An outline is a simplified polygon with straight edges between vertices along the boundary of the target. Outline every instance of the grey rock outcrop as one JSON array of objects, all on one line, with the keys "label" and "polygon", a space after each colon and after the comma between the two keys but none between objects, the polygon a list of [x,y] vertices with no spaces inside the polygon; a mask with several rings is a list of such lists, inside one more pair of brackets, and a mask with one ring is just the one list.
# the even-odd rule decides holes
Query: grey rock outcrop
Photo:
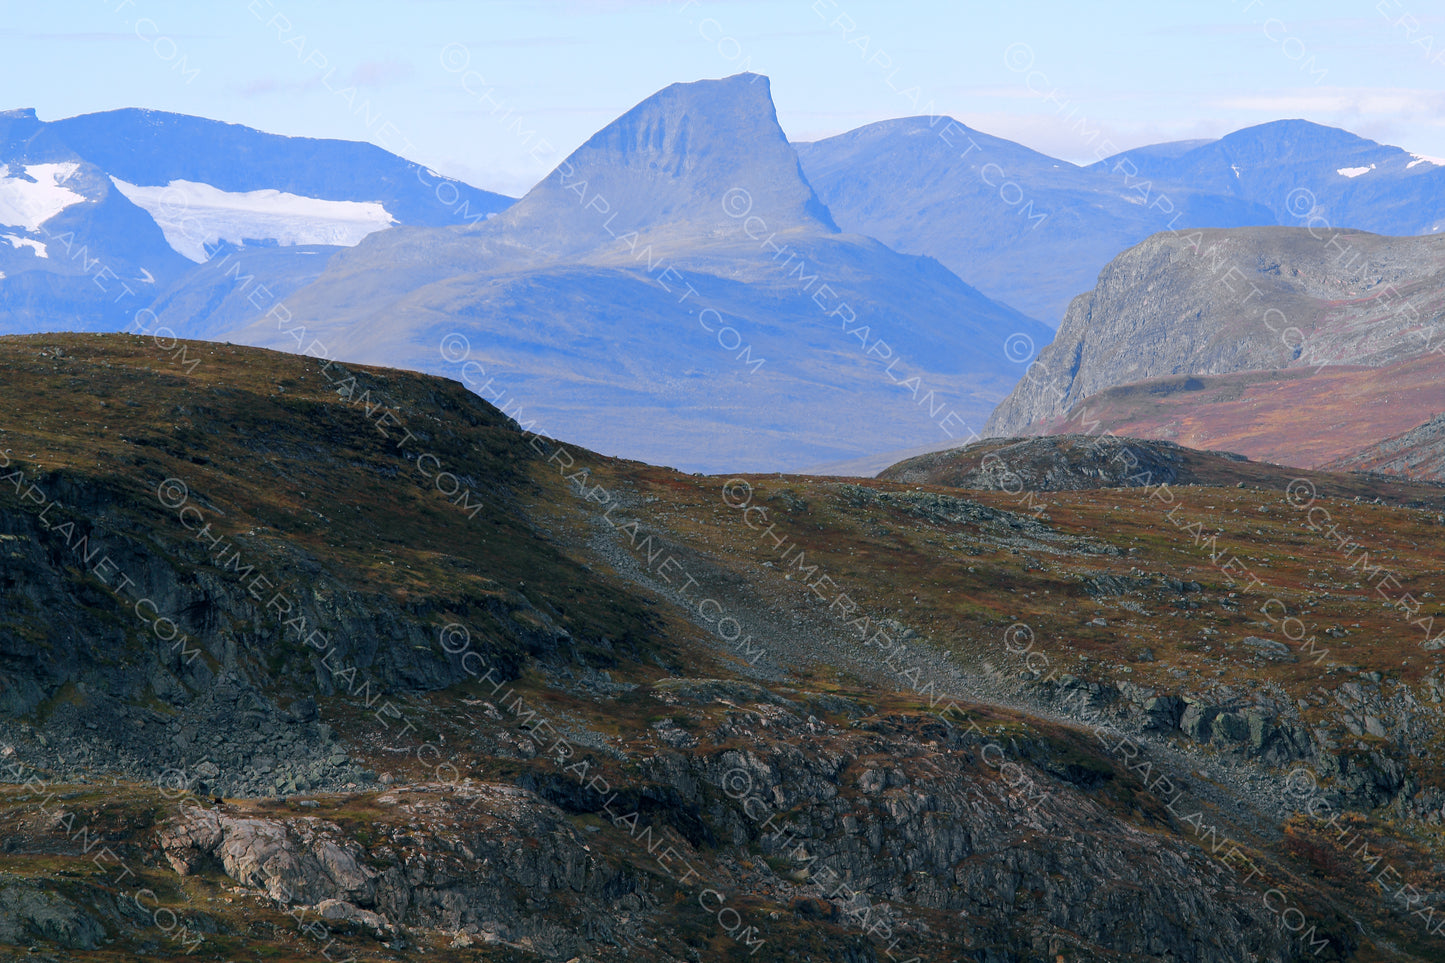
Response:
[{"label": "grey rock outcrop", "polygon": [[1445,271],[1445,237],[1391,238],[1345,230],[1331,246],[1334,230],[1272,227],[1159,233],[1115,257],[1100,274],[1095,289],[1073,299],[1054,341],[1040,353],[1037,363],[991,416],[983,433],[992,437],[1038,434],[1040,424],[1070,413],[1083,399],[1113,387],[1172,375],[1214,375],[1251,370],[1313,368],[1321,364],[1381,366],[1420,355],[1429,347],[1429,332],[1442,311],[1438,294]]},{"label": "grey rock outcrop", "polygon": [[377,795],[373,804],[394,816],[372,826],[365,846],[331,819],[280,812],[249,816],[193,808],[157,828],[157,841],[169,864],[183,876],[214,865],[242,886],[264,893],[302,918],[318,918],[331,928],[352,927],[380,939],[414,927],[466,934],[480,942],[526,943],[550,958],[565,959],[588,950],[587,934],[567,925],[584,916],[594,921],[587,929],[600,938],[637,933],[637,923],[618,922],[615,913],[643,915],[658,903],[648,884],[624,866],[594,850],[558,809],[531,793],[511,786],[484,784],[463,789],[425,786]]},{"label": "grey rock outcrop", "polygon": [[98,919],[67,898],[25,880],[5,875],[0,877],[0,944],[24,946],[35,940],[44,940],[69,949],[95,949],[106,933]]}]

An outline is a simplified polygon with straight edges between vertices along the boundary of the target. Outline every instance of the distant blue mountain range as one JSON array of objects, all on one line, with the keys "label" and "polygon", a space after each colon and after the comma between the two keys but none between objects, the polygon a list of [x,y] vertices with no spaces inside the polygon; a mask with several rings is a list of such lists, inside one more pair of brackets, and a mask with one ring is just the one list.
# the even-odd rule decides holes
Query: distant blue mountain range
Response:
[{"label": "distant blue mountain range", "polygon": [[[1121,251],[1162,230],[1283,224],[1424,235],[1445,224],[1445,163],[1297,119],[1258,126],[1215,140],[1150,145],[1081,168],[939,116],[889,120],[814,143],[790,144],[778,124],[766,77],[747,74],[665,88],[599,131],[519,202],[445,177],[369,144],[277,136],[226,123],[148,110],[120,110],[43,123],[31,109],[0,113],[0,332],[156,329],[298,350],[293,330],[324,338],[333,356],[459,375],[488,371],[478,390],[551,431],[610,452],[693,468],[792,468],[966,440],[1047,342],[1071,298],[1092,290],[1100,270]],[[437,348],[454,333],[468,346],[464,363]]]},{"label": "distant blue mountain range", "polygon": [[[478,222],[506,208],[512,200],[442,176],[370,144],[272,135],[237,125],[164,112],[126,109],[44,123],[30,108],[0,113],[0,325],[7,331],[122,329],[217,250],[240,245],[305,247],[311,261],[395,224],[438,225]],[[288,274],[311,265],[299,258],[271,259],[275,282],[284,288]]]},{"label": "distant blue mountain range", "polygon": [[1190,228],[1278,225],[1353,228],[1389,235],[1429,234],[1445,227],[1445,159],[1429,159],[1303,120],[1281,121],[1244,129],[1217,140],[1160,144],[1128,151],[1083,168],[972,129],[945,117],[917,117],[876,123],[826,140],[796,145],[807,177],[843,228],[871,235],[903,252],[932,255],[978,289],[1056,327],[1072,297],[1092,289],[1100,270],[1118,253],[1157,232]]}]

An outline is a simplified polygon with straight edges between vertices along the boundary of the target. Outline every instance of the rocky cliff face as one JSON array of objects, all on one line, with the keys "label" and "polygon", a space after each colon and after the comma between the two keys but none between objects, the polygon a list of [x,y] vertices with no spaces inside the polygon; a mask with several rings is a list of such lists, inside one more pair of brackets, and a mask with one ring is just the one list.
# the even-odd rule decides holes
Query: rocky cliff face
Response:
[{"label": "rocky cliff face", "polygon": [[1323,365],[1363,365],[1378,367],[1422,355],[1445,344],[1445,331],[1438,327],[1445,304],[1440,277],[1445,273],[1445,238],[1388,238],[1318,226],[1310,228],[1243,228],[1159,234],[1119,255],[1103,270],[1093,291],[1075,297],[1056,336],[1021,382],[991,415],[985,433],[996,437],[1036,433],[1038,424],[1076,411],[1085,399],[1109,388],[1174,375],[1215,375],[1253,370],[1317,368]]},{"label": "rocky cliff face", "polygon": [[[1248,902],[1229,868],[1198,854],[1180,854],[1111,813],[1106,796],[1113,772],[1075,773],[1076,784],[1043,768],[1066,772],[1060,746],[1035,745],[1028,783],[1012,786],[994,776],[979,754],[992,739],[902,718],[867,719],[853,731],[821,721],[800,706],[744,703],[728,709],[698,745],[679,750],[665,728],[656,732],[642,771],[653,793],[668,795],[667,822],[674,828],[707,827],[703,840],[669,836],[688,860],[707,865],[709,883],[790,906],[845,933],[851,920],[911,947],[938,941],[964,954],[1003,952],[1034,959],[1076,952],[1152,955],[1221,963],[1251,956],[1288,960],[1292,944],[1262,905]],[[380,793],[369,802],[378,813],[361,842],[344,828],[346,809],[334,809],[337,820],[275,811],[256,818],[194,808],[158,826],[157,838],[169,864],[184,876],[216,862],[230,879],[327,920],[391,940],[400,926],[458,933],[461,943],[526,945],[545,958],[612,957],[612,948],[671,928],[668,887],[659,879],[629,874],[616,862],[630,844],[614,827],[577,831],[568,818],[594,810],[596,802],[554,776],[533,792],[490,784],[449,792],[426,786]],[[819,880],[847,880],[848,900],[819,900]],[[741,847],[758,853],[754,860],[710,860],[712,847]],[[408,821],[448,831],[407,830]],[[587,939],[578,929],[577,917],[589,918]]]}]

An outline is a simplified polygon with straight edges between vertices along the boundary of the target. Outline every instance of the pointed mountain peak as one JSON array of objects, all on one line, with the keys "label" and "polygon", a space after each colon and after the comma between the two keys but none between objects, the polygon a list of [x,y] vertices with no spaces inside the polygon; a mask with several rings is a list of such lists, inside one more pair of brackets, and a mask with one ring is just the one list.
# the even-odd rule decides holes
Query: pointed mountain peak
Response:
[{"label": "pointed mountain peak", "polygon": [[839,230],[803,175],[796,154],[779,125],[766,76],[744,73],[722,79],[673,84],[646,99],[591,137],[509,211],[495,220],[491,228],[520,233],[547,232],[555,250],[558,234],[566,234],[565,246],[575,251],[607,245],[620,233],[663,231],[701,235],[742,232],[742,213],[754,213],[766,223],[766,229],[753,222],[754,233],[801,227],[830,232]]}]

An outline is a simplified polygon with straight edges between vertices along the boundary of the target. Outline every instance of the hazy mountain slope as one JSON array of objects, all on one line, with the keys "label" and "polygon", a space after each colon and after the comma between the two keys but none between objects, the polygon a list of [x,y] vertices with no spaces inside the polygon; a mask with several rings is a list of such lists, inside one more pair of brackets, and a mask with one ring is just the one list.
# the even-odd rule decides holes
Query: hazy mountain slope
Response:
[{"label": "hazy mountain slope", "polygon": [[[318,245],[343,246],[395,224],[449,224],[481,221],[509,205],[512,200],[445,178],[369,144],[285,137],[209,120],[157,111],[126,109],[44,123],[29,109],[0,112],[0,331],[126,330],[154,330],[153,302],[176,285],[196,284],[197,293],[167,299],[167,323],[174,328],[189,323],[202,335],[237,323],[225,310],[212,318],[202,310],[216,292],[215,267],[185,277],[194,264],[207,261],[218,247],[279,248],[281,253],[256,254],[275,290],[284,294],[315,275]],[[238,283],[228,296],[233,304],[250,294]],[[184,302],[202,313],[182,316],[174,309]]]},{"label": "hazy mountain slope", "polygon": [[1445,307],[1445,241],[1438,237],[1390,238],[1347,231],[1331,245],[1331,236],[1301,228],[1244,228],[1157,235],[1117,257],[1101,274],[1096,289],[1074,300],[1054,342],[1042,351],[1035,366],[991,416],[987,432],[998,437],[1037,433],[1094,394],[1122,385],[1178,375],[1215,375],[1254,370],[1319,368],[1323,364],[1380,367],[1433,351],[1445,343],[1445,330],[1437,327]]},{"label": "hazy mountain slope", "polygon": [[[1445,160],[1426,158],[1346,132],[1302,120],[1283,120],[1246,128],[1179,154],[1144,151],[1127,151],[1089,168],[1102,173],[1117,170],[1136,171],[1132,179],[1149,182],[1155,190],[1172,192],[1180,186],[1250,201],[1269,209],[1280,225],[1300,225],[1306,222],[1397,236],[1435,233],[1445,229]],[[1200,226],[1230,226],[1195,222]]]},{"label": "hazy mountain slope", "polygon": [[183,274],[176,282],[160,290],[150,308],[156,317],[145,316],[153,327],[185,332],[190,337],[215,340],[255,315],[257,310],[269,310],[321,275],[337,248],[319,245],[273,246],[239,246],[227,244],[209,248],[210,259]]},{"label": "hazy mountain slope", "polygon": [[1055,327],[1072,297],[1091,286],[1099,271],[1115,254],[1172,223],[1226,226],[1274,223],[1269,211],[1251,202],[1188,188],[1175,188],[1167,205],[1131,190],[1119,175],[1080,168],[942,117],[915,117],[876,123],[820,142],[796,144],[805,172],[844,228],[874,236],[901,251],[936,257],[971,285]]},{"label": "hazy mountain slope", "polygon": [[60,147],[35,153],[31,162],[0,162],[0,330],[11,332],[124,329],[151,302],[157,290],[179,279],[192,265],[173,250],[152,218],[117,190],[104,171]]},{"label": "hazy mountain slope", "polygon": [[[231,339],[294,350],[297,324],[336,353],[467,378],[473,388],[553,433],[566,434],[600,450],[695,468],[795,468],[905,445],[968,437],[1017,376],[1023,359],[1004,350],[1011,334],[1039,344],[1049,333],[1042,325],[983,296],[931,259],[907,257],[867,238],[841,234],[800,173],[795,154],[777,124],[766,78],[745,74],[723,80],[673,85],[643,102],[593,137],[506,213],[484,224],[452,229],[388,231],[336,256],[320,279],[286,299],[290,316],[261,317]],[[441,342],[453,333],[465,337],[472,354],[443,357]]]},{"label": "hazy mountain slope", "polygon": [[70,117],[46,124],[49,133],[117,179],[144,186],[164,186],[173,181],[199,182],[229,193],[269,190],[330,201],[380,202],[398,223],[424,225],[464,223],[506,209],[513,199],[444,177],[370,143],[283,136],[209,119],[154,110],[126,109]]},{"label": "hazy mountain slope", "polygon": [[[1369,882],[1387,864],[1431,906],[1445,893],[1429,841],[1445,794],[1436,748],[1441,683],[1432,649],[1272,491],[1181,487],[1176,504],[1259,565],[1264,587],[1226,580],[1146,492],[1050,492],[1047,519],[1018,514],[1015,496],[880,482],[703,478],[611,459],[522,432],[455,382],[251,349],[189,342],[190,368],[138,337],[67,335],[0,339],[7,483],[0,486],[0,712],[6,720],[0,767],[0,953],[85,961],[253,956],[527,960],[846,959],[1137,958],[1139,945],[1180,962],[1431,960],[1435,940],[1408,907]],[[1331,500],[1329,512],[1399,566],[1401,589],[1419,593],[1442,563],[1435,499],[1423,510]],[[1329,628],[1305,644],[1259,625],[1265,597]],[[426,451],[468,488],[470,509],[438,489]],[[1309,925],[1282,929],[1279,907],[1295,908]]]},{"label": "hazy mountain slope", "polygon": [[1388,235],[1429,234],[1445,225],[1445,161],[1424,158],[1335,129],[1300,121],[1282,121],[1240,130],[1218,140],[1178,142],[1138,147],[1082,169],[939,116],[883,121],[820,142],[796,145],[806,173],[843,227],[876,237],[904,252],[935,256],[969,283],[1051,325],[1060,322],[1072,297],[1093,287],[1099,271],[1119,252],[1162,230],[1278,225],[1357,229]]}]

